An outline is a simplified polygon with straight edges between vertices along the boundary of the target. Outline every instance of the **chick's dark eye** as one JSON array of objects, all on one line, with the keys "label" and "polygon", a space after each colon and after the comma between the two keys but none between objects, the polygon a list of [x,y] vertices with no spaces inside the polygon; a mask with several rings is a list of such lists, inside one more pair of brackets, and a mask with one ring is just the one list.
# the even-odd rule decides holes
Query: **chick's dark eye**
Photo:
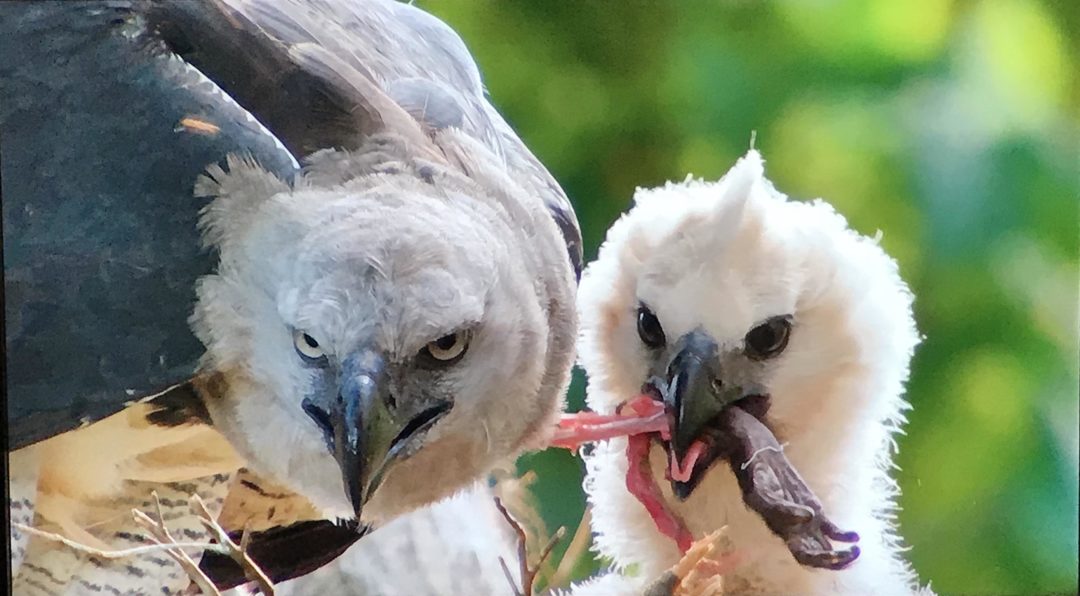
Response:
[{"label": "chick's dark eye", "polygon": [[747,355],[755,359],[764,359],[776,356],[786,348],[790,336],[791,326],[790,317],[774,317],[752,329],[745,336],[745,346]]},{"label": "chick's dark eye", "polygon": [[650,348],[657,348],[662,347],[665,343],[665,335],[662,327],[657,317],[645,305],[638,308],[637,325],[639,336],[645,345]]}]

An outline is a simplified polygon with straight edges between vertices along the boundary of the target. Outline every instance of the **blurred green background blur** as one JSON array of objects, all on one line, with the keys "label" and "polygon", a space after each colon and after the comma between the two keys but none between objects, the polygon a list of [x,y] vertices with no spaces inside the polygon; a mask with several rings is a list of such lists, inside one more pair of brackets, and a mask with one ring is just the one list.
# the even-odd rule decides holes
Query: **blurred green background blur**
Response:
[{"label": "blurred green background blur", "polygon": [[[634,189],[693,174],[717,179],[746,151],[753,130],[776,187],[796,198],[825,197],[863,233],[884,232],[883,242],[916,292],[916,316],[926,339],[916,356],[908,396],[914,406],[906,436],[900,438],[901,526],[915,569],[940,592],[969,594],[1075,592],[1077,577],[1078,469],[1078,207],[1080,200],[1079,2],[913,0],[740,2],[465,1],[419,3],[457,29],[475,55],[496,104],[575,202],[591,260],[609,225],[627,206]],[[538,469],[537,494],[547,523],[573,530],[582,515],[581,462],[564,452],[526,457],[520,465]],[[571,407],[581,408],[583,383],[579,372],[571,393]],[[576,570],[578,576],[593,571],[586,559]]]}]

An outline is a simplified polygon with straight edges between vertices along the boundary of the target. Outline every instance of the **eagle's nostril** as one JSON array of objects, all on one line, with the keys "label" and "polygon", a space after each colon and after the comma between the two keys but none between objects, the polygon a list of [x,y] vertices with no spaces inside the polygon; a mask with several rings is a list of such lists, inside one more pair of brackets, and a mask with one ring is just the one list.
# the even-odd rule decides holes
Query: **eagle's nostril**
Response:
[{"label": "eagle's nostril", "polygon": [[428,429],[436,422],[450,411],[452,404],[448,402],[440,402],[434,406],[423,411],[406,424],[392,441],[392,449],[400,449],[415,435],[422,430]]}]

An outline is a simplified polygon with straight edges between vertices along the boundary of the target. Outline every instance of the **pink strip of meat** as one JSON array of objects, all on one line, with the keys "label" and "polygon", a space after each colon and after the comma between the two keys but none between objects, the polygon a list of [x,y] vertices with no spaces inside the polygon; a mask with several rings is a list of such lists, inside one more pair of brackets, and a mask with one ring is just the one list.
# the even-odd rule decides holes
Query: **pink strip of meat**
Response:
[{"label": "pink strip of meat", "polygon": [[[648,459],[652,438],[658,435],[664,440],[670,440],[670,419],[663,404],[648,395],[639,395],[626,403],[617,414],[609,415],[587,412],[563,415],[551,445],[576,450],[584,443],[610,439],[621,436],[628,436],[627,452],[628,466],[626,485],[630,493],[641,502],[661,533],[674,540],[682,553],[687,553],[694,540],[682,520],[666,506],[658,485],[651,472]],[[692,446],[681,466],[675,457],[671,458],[670,475],[676,479],[688,480],[698,459],[707,445],[697,440]],[[632,413],[623,414],[627,409]]]}]

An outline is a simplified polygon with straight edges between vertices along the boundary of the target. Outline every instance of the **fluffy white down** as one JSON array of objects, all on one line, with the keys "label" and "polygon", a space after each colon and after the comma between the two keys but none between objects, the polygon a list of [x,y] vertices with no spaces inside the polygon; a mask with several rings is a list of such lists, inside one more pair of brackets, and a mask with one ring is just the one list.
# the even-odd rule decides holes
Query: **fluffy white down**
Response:
[{"label": "fluffy white down", "polygon": [[[777,192],[765,177],[761,155],[752,149],[718,183],[690,179],[636,192],[634,208],[611,227],[597,259],[584,273],[578,300],[581,329],[578,358],[588,373],[588,405],[604,413],[636,394],[648,374],[647,354],[636,332],[636,310],[640,300],[654,310],[670,339],[701,326],[724,347],[738,346],[751,326],[773,315],[792,313],[795,319],[789,345],[770,370],[766,383],[773,401],[768,415],[791,462],[822,501],[826,514],[843,529],[859,531],[862,556],[853,566],[841,572],[802,568],[756,514],[745,507],[734,476],[722,461],[714,466],[688,500],[678,504],[663,479],[664,457],[660,446],[652,451],[653,468],[668,500],[698,538],[722,525],[746,561],[725,583],[731,593],[796,594],[909,594],[918,589],[915,576],[901,556],[902,548],[893,526],[897,484],[888,476],[895,448],[892,436],[904,422],[908,405],[902,396],[911,357],[919,339],[912,313],[912,296],[893,261],[873,239],[857,234],[825,201],[797,202]],[[674,543],[659,533],[644,509],[626,489],[625,439],[598,445],[587,463],[586,488],[592,508],[597,549],[624,571],[633,564],[642,583],[673,565],[680,558]]]}]

